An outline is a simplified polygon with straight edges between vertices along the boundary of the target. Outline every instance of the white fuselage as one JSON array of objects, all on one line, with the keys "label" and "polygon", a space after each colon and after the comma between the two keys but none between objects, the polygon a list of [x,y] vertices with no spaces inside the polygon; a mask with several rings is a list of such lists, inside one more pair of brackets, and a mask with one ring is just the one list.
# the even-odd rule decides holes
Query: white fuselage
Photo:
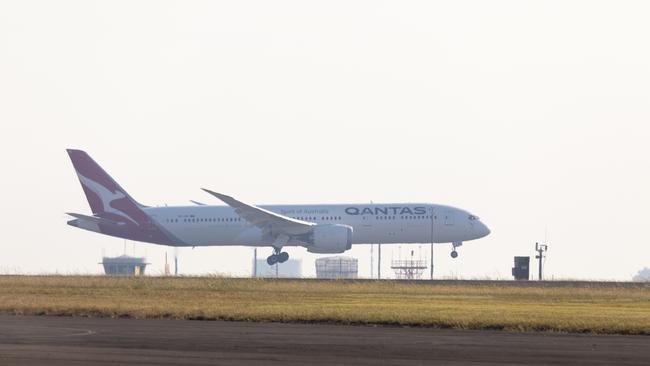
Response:
[{"label": "white fuselage", "polygon": [[[454,207],[430,204],[355,204],[343,205],[272,205],[259,207],[287,217],[319,224],[341,224],[353,227],[352,244],[426,243],[443,243],[460,242],[477,239],[488,235],[490,231],[478,218],[463,210]],[[273,243],[263,239],[262,230],[243,219],[230,206],[218,206],[199,205],[195,206],[144,208],[144,210],[152,220],[187,246],[217,246],[222,245],[267,246]],[[286,245],[296,246],[302,243],[291,240]]]},{"label": "white fuselage", "polygon": [[[93,214],[67,213],[75,219],[66,222],[71,226],[111,236],[137,241],[174,246],[272,246],[275,253],[266,259],[269,265],[286,262],[289,257],[288,253],[281,251],[283,246],[302,246],[312,253],[342,253],[350,249],[353,244],[434,243],[452,243],[454,248],[461,246],[462,242],[482,238],[491,232],[477,217],[463,210],[448,206],[420,203],[376,204],[281,205],[256,206],[240,201],[233,197],[203,188],[205,192],[227,204],[227,206],[214,206],[202,205],[174,207],[147,207],[137,202],[83,150],[67,149],[69,155]],[[454,249],[452,258],[458,256]]]}]

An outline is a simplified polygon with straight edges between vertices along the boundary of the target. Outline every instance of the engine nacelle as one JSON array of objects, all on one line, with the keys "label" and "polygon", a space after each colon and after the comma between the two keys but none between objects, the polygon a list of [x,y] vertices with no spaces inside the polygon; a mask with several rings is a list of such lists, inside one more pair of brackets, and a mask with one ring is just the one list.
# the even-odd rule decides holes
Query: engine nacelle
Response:
[{"label": "engine nacelle", "polygon": [[317,225],[313,228],[310,240],[311,245],[307,247],[308,251],[312,253],[326,254],[341,253],[351,249],[352,241],[353,228],[346,225],[333,224],[331,225]]}]

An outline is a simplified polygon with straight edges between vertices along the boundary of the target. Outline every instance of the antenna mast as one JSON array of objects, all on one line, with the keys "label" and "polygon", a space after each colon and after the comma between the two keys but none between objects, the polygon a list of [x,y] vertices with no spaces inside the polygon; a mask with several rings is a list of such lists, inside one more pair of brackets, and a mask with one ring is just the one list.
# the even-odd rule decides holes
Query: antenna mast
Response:
[{"label": "antenna mast", "polygon": [[539,243],[536,243],[535,250],[538,253],[535,258],[538,259],[538,272],[539,270],[538,277],[539,281],[543,281],[543,262],[545,258],[545,254],[548,250],[548,245],[544,244],[540,245]]}]

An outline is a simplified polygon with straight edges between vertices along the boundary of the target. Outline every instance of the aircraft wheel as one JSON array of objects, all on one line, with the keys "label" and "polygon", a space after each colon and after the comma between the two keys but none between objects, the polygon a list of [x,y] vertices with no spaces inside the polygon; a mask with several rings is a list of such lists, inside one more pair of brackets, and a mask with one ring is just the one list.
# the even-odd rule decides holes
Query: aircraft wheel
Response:
[{"label": "aircraft wheel", "polygon": [[289,254],[287,252],[283,252],[278,255],[278,261],[279,263],[283,263],[287,261],[289,258]]},{"label": "aircraft wheel", "polygon": [[267,264],[270,266],[272,266],[276,264],[279,260],[278,255],[274,255],[276,254],[269,256],[267,259]]},{"label": "aircraft wheel", "polygon": [[454,251],[451,252],[451,257],[453,258],[457,258],[458,256],[458,252],[454,250]]}]

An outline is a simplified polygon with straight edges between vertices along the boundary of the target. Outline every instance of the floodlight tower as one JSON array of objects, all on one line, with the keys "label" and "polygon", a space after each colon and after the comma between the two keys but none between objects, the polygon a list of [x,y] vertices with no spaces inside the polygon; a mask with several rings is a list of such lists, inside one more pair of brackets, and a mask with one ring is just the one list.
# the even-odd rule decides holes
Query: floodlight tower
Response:
[{"label": "floodlight tower", "polygon": [[370,279],[374,279],[374,255],[373,251],[374,247],[374,244],[370,244]]},{"label": "floodlight tower", "polygon": [[431,233],[430,254],[430,280],[433,280],[434,268],[433,256],[434,246],[434,220],[435,218],[434,213],[432,208],[430,208],[429,211],[429,215],[431,222]]},{"label": "floodlight tower", "polygon": [[549,251],[548,250],[548,245],[544,244],[540,245],[539,243],[536,243],[535,250],[538,253],[535,258],[538,259],[539,281],[543,281],[543,261],[545,257],[545,252]]},{"label": "floodlight tower", "polygon": [[380,281],[381,279],[381,245],[379,242],[378,247],[378,257],[377,262],[378,260],[377,267],[377,277]]}]

